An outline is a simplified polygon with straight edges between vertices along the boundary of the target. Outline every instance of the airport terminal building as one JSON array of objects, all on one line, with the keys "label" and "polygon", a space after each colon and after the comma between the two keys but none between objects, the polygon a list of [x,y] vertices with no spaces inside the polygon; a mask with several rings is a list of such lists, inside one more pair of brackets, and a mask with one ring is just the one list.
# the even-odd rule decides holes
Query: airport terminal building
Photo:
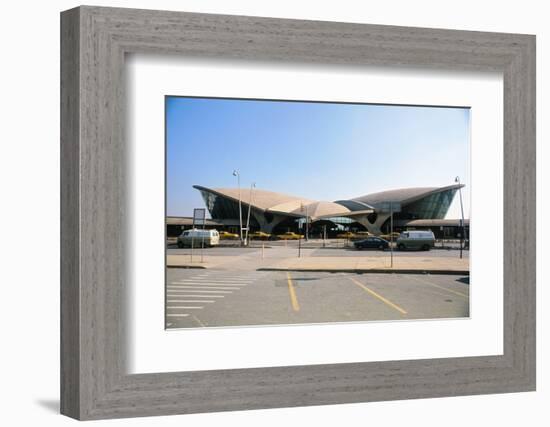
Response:
[{"label": "airport terminal building", "polygon": [[[453,238],[460,234],[461,226],[460,220],[444,219],[456,193],[462,184],[441,187],[404,188],[374,193],[351,199],[331,201],[321,201],[259,189],[249,190],[233,188],[209,188],[198,185],[193,186],[200,192],[211,217],[208,226],[238,233],[239,223],[239,199],[242,207],[243,228],[246,224],[249,208],[250,210],[250,230],[276,234],[292,231],[302,231],[307,220],[310,236],[320,235],[325,231],[329,236],[344,231],[368,231],[375,234],[388,233],[390,226],[390,209],[395,210],[393,217],[394,230],[399,231],[406,229],[432,229],[438,238]],[[168,227],[180,224],[180,228],[189,228],[185,218],[168,217],[167,222]],[[464,225],[468,235],[469,220]]]}]

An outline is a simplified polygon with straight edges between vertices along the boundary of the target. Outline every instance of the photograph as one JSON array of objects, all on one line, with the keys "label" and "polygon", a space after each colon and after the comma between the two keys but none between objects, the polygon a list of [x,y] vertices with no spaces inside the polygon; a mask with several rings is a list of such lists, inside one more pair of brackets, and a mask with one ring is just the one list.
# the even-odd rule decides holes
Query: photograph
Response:
[{"label": "photograph", "polygon": [[466,106],[435,106],[199,97],[169,95],[165,97],[165,228],[166,236],[165,329],[409,320],[470,318],[469,250],[470,244],[470,109]]}]

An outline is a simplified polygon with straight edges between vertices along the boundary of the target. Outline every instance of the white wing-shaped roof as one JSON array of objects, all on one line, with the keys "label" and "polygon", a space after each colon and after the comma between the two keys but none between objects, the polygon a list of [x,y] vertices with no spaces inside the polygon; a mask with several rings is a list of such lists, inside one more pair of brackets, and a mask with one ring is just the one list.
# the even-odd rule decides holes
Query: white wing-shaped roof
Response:
[{"label": "white wing-shaped roof", "polygon": [[352,199],[350,200],[362,202],[375,207],[381,203],[393,201],[405,204],[409,203],[432,194],[463,187],[463,184],[456,184],[444,187],[419,187],[396,189],[373,193]]},{"label": "white wing-shaped roof", "polygon": [[355,216],[361,214],[367,214],[374,211],[376,206],[384,202],[393,201],[405,204],[409,203],[432,194],[463,187],[463,183],[442,187],[421,187],[397,189],[374,193],[348,200],[348,202],[360,202],[355,205],[365,209],[356,210],[350,205],[351,209],[347,207],[348,203],[344,200],[337,202],[319,201],[256,188],[251,192],[247,187],[240,190],[236,188],[211,188],[195,185],[194,188],[211,193],[236,201],[240,199],[242,203],[266,211],[299,217],[305,216],[307,206],[307,216],[314,219],[326,217],[343,216]]},{"label": "white wing-shaped roof", "polygon": [[[326,201],[317,201],[309,199],[261,189],[254,189],[252,192],[252,200],[250,200],[250,189],[241,189],[240,194],[241,203],[266,211],[300,217],[306,215],[306,206],[308,217],[315,218],[346,215],[352,212],[347,208],[337,203]],[[239,190],[235,188],[208,188],[196,185],[195,188],[237,201],[239,200]]]}]

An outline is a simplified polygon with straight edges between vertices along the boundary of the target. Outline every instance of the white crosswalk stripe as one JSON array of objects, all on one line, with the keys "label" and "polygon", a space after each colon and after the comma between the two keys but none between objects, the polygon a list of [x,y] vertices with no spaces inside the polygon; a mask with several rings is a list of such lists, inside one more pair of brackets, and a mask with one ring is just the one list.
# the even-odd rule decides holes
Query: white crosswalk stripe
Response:
[{"label": "white crosswalk stripe", "polygon": [[170,286],[191,286],[189,285],[196,286],[194,285],[203,286],[231,286],[235,288],[238,288],[242,286],[246,286],[248,283],[247,284],[225,283],[212,283],[190,282],[183,283],[179,282],[174,282],[167,285]]},{"label": "white crosswalk stripe", "polygon": [[[265,273],[254,272],[231,274],[227,275],[220,271],[209,271],[198,274],[193,274],[186,277],[174,278],[167,283],[166,288],[166,310],[170,310],[166,315],[167,318],[185,318],[191,315],[190,311],[196,312],[221,300],[226,297],[230,297],[234,292],[238,292],[246,287],[251,285],[257,280],[264,276]],[[178,324],[167,324],[169,326]]]},{"label": "white crosswalk stripe", "polygon": [[174,295],[174,297],[189,298],[202,298],[206,297],[211,298],[223,298],[226,296],[224,295],[192,295],[186,294],[184,295]]},{"label": "white crosswalk stripe", "polygon": [[222,282],[217,283],[205,282],[173,282],[168,285],[169,286],[179,286],[190,285],[211,286],[225,286],[240,287],[248,285],[246,284],[224,283]]},{"label": "white crosswalk stripe", "polygon": [[189,300],[173,299],[169,299],[165,302],[170,303],[213,303],[216,301],[212,300]]},{"label": "white crosswalk stripe", "polygon": [[165,308],[170,309],[183,309],[187,310],[190,309],[202,309],[205,307],[201,306],[168,306]]},{"label": "white crosswalk stripe", "polygon": [[233,293],[233,291],[221,290],[197,290],[197,287],[191,288],[189,287],[188,288],[179,290],[171,290],[166,293],[172,293],[174,294],[179,293],[183,293],[188,292],[192,289],[192,292],[199,293],[204,293],[225,294],[229,294]]},{"label": "white crosswalk stripe", "polygon": [[254,279],[250,277],[232,277],[210,276],[201,276],[203,277],[193,276],[195,277],[191,277],[180,279],[181,280],[193,280],[197,279],[202,280],[209,280],[230,281],[235,280],[240,281],[250,281]]},{"label": "white crosswalk stripe", "polygon": [[190,289],[195,289],[216,290],[238,290],[242,289],[239,287],[219,286],[215,286],[193,285],[180,285],[178,286],[171,286],[167,287],[168,292],[169,291],[174,291]]},{"label": "white crosswalk stripe", "polygon": [[179,286],[169,286],[168,289],[172,290],[176,290],[195,289],[199,289],[218,290],[238,290],[241,288],[229,287],[210,286],[198,285],[181,285]]}]

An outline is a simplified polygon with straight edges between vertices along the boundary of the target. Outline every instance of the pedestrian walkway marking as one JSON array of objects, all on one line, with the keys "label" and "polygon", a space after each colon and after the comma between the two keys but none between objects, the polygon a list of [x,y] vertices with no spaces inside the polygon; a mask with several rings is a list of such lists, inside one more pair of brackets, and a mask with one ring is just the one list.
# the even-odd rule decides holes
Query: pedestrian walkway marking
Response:
[{"label": "pedestrian walkway marking", "polygon": [[213,303],[216,301],[210,300],[186,300],[174,299],[171,299],[167,300],[167,303]]},{"label": "pedestrian walkway marking", "polygon": [[247,283],[237,283],[217,282],[173,282],[167,285],[170,286],[192,285],[209,286],[224,286],[241,287],[246,286],[249,284]]},{"label": "pedestrian walkway marking", "polygon": [[185,280],[187,281],[183,281],[171,282],[168,284],[173,285],[222,285],[241,286],[245,286],[251,283],[249,282],[213,282],[211,281],[205,282],[198,280]]},{"label": "pedestrian walkway marking", "polygon": [[287,280],[290,298],[292,307],[294,311],[298,311],[301,309],[300,308],[295,291],[291,277],[289,272],[287,272]]},{"label": "pedestrian walkway marking", "polygon": [[436,284],[427,280],[419,279],[413,276],[410,276],[412,279],[421,283],[429,285],[446,291],[463,297],[465,298],[469,298],[469,295],[456,291],[447,288]]},{"label": "pedestrian walkway marking", "polygon": [[[216,302],[216,299],[223,298],[236,291],[240,290],[245,286],[251,284],[256,280],[264,276],[264,274],[254,274],[231,276],[226,276],[222,274],[202,273],[201,274],[179,278],[175,278],[168,282],[166,288],[166,310],[200,310],[204,308],[204,304],[211,304]],[[191,317],[195,322],[201,326],[205,326],[193,313],[166,313],[166,318]],[[299,310],[296,299],[296,306],[295,310]],[[169,323],[166,325],[170,326],[173,324]]]},{"label": "pedestrian walkway marking", "polygon": [[180,285],[178,286],[168,286],[168,288],[173,290],[186,289],[210,289],[215,290],[213,289],[220,290],[232,290],[239,289],[241,288],[229,287],[210,286],[202,285]]},{"label": "pedestrian walkway marking", "polygon": [[202,298],[206,297],[211,298],[222,298],[226,295],[191,295],[185,294],[187,295],[173,295],[169,298],[175,297],[186,298]]},{"label": "pedestrian walkway marking", "polygon": [[170,309],[202,309],[205,307],[199,306],[168,306],[165,308]]},{"label": "pedestrian walkway marking", "polygon": [[230,289],[239,289],[244,286],[247,286],[245,285],[235,285],[213,284],[191,283],[187,283],[183,284],[173,284],[166,286],[169,288],[179,288],[189,286],[197,286],[203,288],[207,288],[226,287]]},{"label": "pedestrian walkway marking", "polygon": [[[194,287],[192,292],[199,293],[206,293],[225,294],[230,294],[234,291],[214,290],[197,290]],[[185,290],[181,289],[183,290],[173,290],[167,292],[172,294],[189,292],[191,290]]]},{"label": "pedestrian walkway marking", "polygon": [[383,302],[387,305],[393,308],[403,314],[407,314],[407,312],[402,308],[392,302],[374,291],[355,279],[351,277],[349,279],[355,284],[378,299]]},{"label": "pedestrian walkway marking", "polygon": [[195,282],[172,282],[167,286],[196,285],[200,285],[207,286],[205,285],[222,286],[231,286],[236,287],[245,286],[248,284],[246,283],[238,283],[216,282],[199,282],[193,281]]},{"label": "pedestrian walkway marking", "polygon": [[240,279],[228,277],[187,277],[183,279],[175,279],[176,281],[187,282],[200,282],[204,281],[209,282],[250,282],[253,280],[249,278],[245,279]]},{"label": "pedestrian walkway marking", "polygon": [[220,282],[250,282],[253,280],[249,278],[224,278],[220,277],[210,278],[202,277],[200,278],[192,278],[176,279],[179,281],[199,281]]}]

